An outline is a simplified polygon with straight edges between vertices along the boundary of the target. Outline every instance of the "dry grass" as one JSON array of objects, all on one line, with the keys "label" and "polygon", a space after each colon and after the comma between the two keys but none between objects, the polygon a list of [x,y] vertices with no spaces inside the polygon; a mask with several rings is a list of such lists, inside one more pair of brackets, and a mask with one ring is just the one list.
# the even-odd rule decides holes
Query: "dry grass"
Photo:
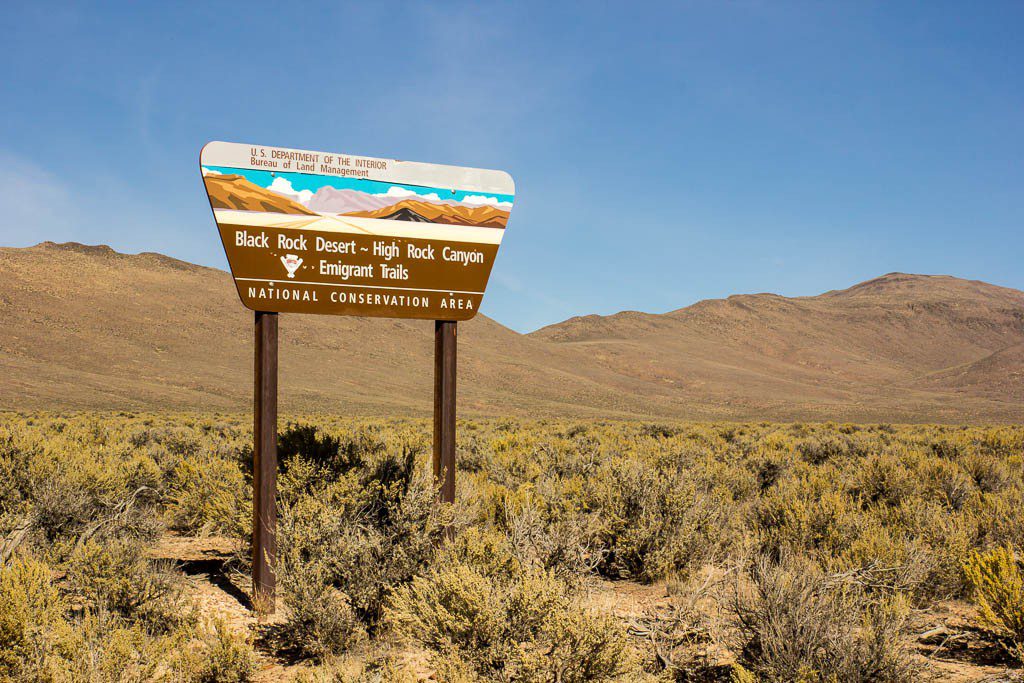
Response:
[{"label": "dry grass", "polygon": [[[282,470],[279,481],[282,614],[269,625],[230,615],[218,623],[194,586],[199,570],[244,613],[251,475],[248,416],[116,414],[6,414],[0,428],[0,680],[251,680],[264,667],[279,677],[301,671],[310,680],[413,680],[484,681],[699,680],[906,681],[950,673],[948,659],[984,651],[988,666],[1014,667],[1010,655],[962,646],[968,637],[1011,651],[1019,644],[1020,553],[1024,550],[1024,427],[868,426],[825,424],[674,424],[544,421],[460,422],[458,505],[438,507],[429,473],[429,425],[423,421],[304,418],[282,428]],[[154,543],[171,533],[179,537],[224,537],[237,552],[156,553]],[[940,606],[978,600],[979,609],[963,624],[934,629]],[[447,528],[456,530],[456,542],[443,543]],[[179,557],[176,566],[152,557]]]}]

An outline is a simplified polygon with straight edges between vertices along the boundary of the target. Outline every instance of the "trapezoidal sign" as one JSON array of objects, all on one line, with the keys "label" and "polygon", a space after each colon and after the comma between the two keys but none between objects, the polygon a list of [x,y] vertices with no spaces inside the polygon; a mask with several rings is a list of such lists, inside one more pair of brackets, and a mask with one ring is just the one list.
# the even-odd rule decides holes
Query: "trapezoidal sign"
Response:
[{"label": "trapezoidal sign", "polygon": [[249,309],[262,311],[466,321],[477,314],[510,213],[514,195],[514,180],[504,171],[488,170],[213,141],[202,149],[200,160],[204,183],[241,302]]}]

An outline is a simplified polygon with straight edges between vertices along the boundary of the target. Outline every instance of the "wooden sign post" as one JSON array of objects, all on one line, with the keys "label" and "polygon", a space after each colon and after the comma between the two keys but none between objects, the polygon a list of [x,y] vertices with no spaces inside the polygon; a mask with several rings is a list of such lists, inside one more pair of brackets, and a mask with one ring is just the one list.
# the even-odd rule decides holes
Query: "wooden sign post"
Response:
[{"label": "wooden sign post", "polygon": [[453,321],[435,321],[435,328],[433,459],[433,472],[436,481],[440,483],[440,497],[443,502],[454,503],[455,497],[455,464],[457,338],[457,323]]},{"label": "wooden sign post", "polygon": [[275,599],[276,522],[278,312],[425,319],[435,321],[435,375],[433,469],[442,501],[455,502],[455,482],[457,321],[468,320],[477,314],[514,200],[514,183],[506,172],[213,141],[201,150],[200,163],[204,184],[240,300],[255,313],[253,528],[253,603],[260,612],[273,612]]},{"label": "wooden sign post", "polygon": [[273,613],[275,609],[276,576],[275,570],[277,551],[276,534],[277,414],[278,341],[278,313],[256,311],[255,316],[254,361],[254,437],[252,557],[253,603],[257,610],[264,613]]}]

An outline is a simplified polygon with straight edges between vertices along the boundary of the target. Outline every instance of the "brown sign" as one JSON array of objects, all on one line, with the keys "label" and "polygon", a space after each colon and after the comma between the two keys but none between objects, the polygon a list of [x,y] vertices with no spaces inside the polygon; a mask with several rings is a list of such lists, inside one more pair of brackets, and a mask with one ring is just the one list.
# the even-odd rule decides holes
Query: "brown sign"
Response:
[{"label": "brown sign", "polygon": [[515,185],[505,172],[217,142],[205,146],[200,157],[204,182],[239,295],[244,306],[257,311],[457,320],[471,319],[479,308],[512,205]]}]

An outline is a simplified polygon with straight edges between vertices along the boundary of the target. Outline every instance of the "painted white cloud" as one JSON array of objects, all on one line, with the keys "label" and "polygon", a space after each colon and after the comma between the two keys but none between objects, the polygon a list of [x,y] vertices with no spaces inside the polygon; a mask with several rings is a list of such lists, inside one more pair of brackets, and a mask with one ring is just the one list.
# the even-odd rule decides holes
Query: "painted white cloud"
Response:
[{"label": "painted white cloud", "polygon": [[395,186],[390,186],[386,193],[381,193],[374,195],[379,197],[398,198],[398,199],[413,198],[431,202],[438,202],[442,201],[437,193],[420,194],[407,189]]},{"label": "painted white cloud", "polygon": [[313,196],[313,192],[307,189],[306,190],[296,191],[293,187],[290,181],[282,177],[276,177],[267,189],[286,196],[295,200],[304,205],[308,205]]},{"label": "painted white cloud", "polygon": [[378,194],[377,196],[389,197],[404,198],[411,197],[419,195],[413,191],[403,188],[395,186],[391,186],[385,193]]},{"label": "painted white cloud", "polygon": [[[431,202],[441,202],[445,201],[436,193],[420,194],[402,187],[392,186],[384,193],[380,193],[374,196],[399,199],[414,198]],[[459,203],[474,206],[492,206],[500,209],[509,210],[513,207],[511,202],[500,201],[497,197],[481,195],[469,195],[460,200],[454,200]]]},{"label": "painted white cloud", "polygon": [[221,175],[220,172],[206,167],[202,167],[202,176],[213,175]]},{"label": "painted white cloud", "polygon": [[479,195],[468,195],[460,201],[463,203],[475,206],[488,205],[503,209],[511,209],[513,203],[500,201],[495,197]]}]

